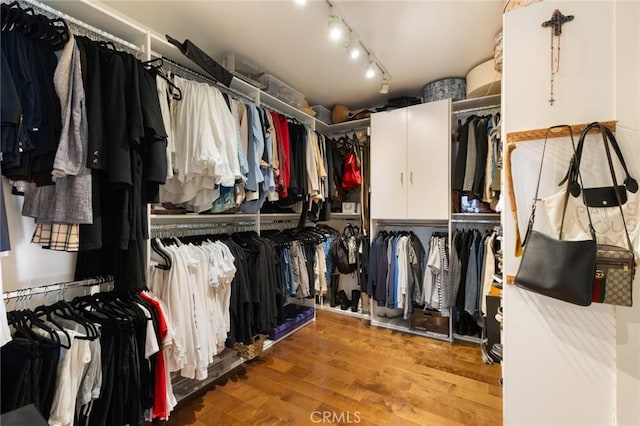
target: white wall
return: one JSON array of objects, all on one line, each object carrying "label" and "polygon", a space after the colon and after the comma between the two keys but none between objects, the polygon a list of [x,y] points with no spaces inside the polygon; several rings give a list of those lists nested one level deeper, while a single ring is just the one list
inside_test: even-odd
[{"label": "white wall", "polygon": [[[638,125],[638,82],[640,76],[637,2],[558,2],[546,1],[507,13],[504,20],[504,58],[503,89],[504,133],[567,124],[618,119],[618,139],[635,178],[640,176]],[[596,304],[586,307],[575,306],[509,286],[504,291],[505,324],[503,337],[505,346],[504,379],[504,422],[509,425],[574,425],[640,424],[638,409],[640,378],[639,333],[640,291],[637,277],[634,290],[636,301],[632,309]],[[521,142],[511,157],[522,236],[529,214],[542,148],[542,141]],[[545,197],[559,191],[557,184],[564,174],[571,152],[569,139],[550,140],[545,161],[545,175],[542,180],[540,196]],[[575,15],[575,21],[563,25],[560,69],[555,86],[555,104],[550,106],[550,29],[541,28],[541,23],[549,19],[556,8],[566,15]],[[516,273],[519,260],[514,257],[515,232],[509,209],[505,208],[505,273]],[[632,224],[635,246],[640,247],[637,220]],[[602,168],[592,167],[586,174],[597,177]]]},{"label": "white wall", "polygon": [[6,206],[11,249],[6,256],[0,257],[2,277],[2,286],[4,292],[46,284],[52,284],[72,280],[75,267],[75,254],[42,249],[40,246],[30,242],[35,228],[34,219],[21,216],[23,200],[22,196],[11,195],[11,188],[4,177],[3,186]]},{"label": "white wall", "polygon": [[[640,177],[640,1],[621,1],[615,4],[616,30],[616,117],[618,121],[617,137],[624,145],[626,157],[634,177]],[[618,425],[640,425],[640,279],[636,278],[633,292],[635,300],[632,308],[615,307],[616,337],[616,376],[617,388],[616,409]]]}]

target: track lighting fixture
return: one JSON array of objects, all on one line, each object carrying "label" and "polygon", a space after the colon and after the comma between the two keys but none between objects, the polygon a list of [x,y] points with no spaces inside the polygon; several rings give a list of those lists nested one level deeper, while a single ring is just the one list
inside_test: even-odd
[{"label": "track lighting fixture", "polygon": [[369,63],[366,70],[365,75],[368,79],[370,79],[374,77],[376,72],[375,69],[375,64],[371,58],[369,59]]},{"label": "track lighting fixture", "polygon": [[343,30],[341,21],[339,17],[333,14],[331,14],[329,18],[328,26],[329,36],[331,40],[337,41],[341,39],[342,37]]},{"label": "track lighting fixture", "polygon": [[[389,90],[389,83],[391,78],[386,69],[377,58],[372,50],[368,49],[346,21],[339,16],[340,14],[336,7],[333,0],[324,0],[329,7],[329,13],[328,28],[329,36],[333,41],[337,41],[341,39],[346,35],[348,38],[343,45],[351,59],[355,61],[363,54],[368,58],[368,62],[365,73],[366,79],[373,79],[379,72],[382,76],[382,80],[379,93],[383,94],[387,94]],[[297,2],[304,2],[304,0],[294,0]]]},{"label": "track lighting fixture", "polygon": [[379,93],[383,94],[387,94],[389,90],[389,78],[388,78],[385,73],[383,76],[382,83],[380,88]]},{"label": "track lighting fixture", "polygon": [[353,34],[351,31],[349,40],[345,45],[346,49],[349,56],[352,60],[356,60],[360,55],[361,51],[360,44],[356,37],[355,38]]}]

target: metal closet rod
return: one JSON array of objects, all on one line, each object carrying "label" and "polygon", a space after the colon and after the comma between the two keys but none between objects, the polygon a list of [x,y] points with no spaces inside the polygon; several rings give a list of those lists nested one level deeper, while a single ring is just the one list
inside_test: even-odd
[{"label": "metal closet rod", "polygon": [[103,277],[98,277],[74,281],[64,282],[52,284],[48,284],[35,287],[27,288],[3,293],[3,300],[21,297],[29,297],[37,294],[41,294],[56,291],[64,291],[72,288],[89,287],[109,283],[113,281],[113,277],[109,276]]},{"label": "metal closet rod", "polygon": [[183,224],[155,224],[151,226],[151,236],[154,238],[158,237],[160,238],[176,236],[176,237],[185,236],[211,235],[228,232],[231,228],[235,232],[249,231],[257,229],[255,221],[244,221],[242,222],[203,223]]},{"label": "metal closet rod", "polygon": [[255,98],[234,89],[222,85],[215,80],[210,77],[203,74],[166,57],[162,56],[161,59],[171,67],[172,66],[175,68],[190,74],[215,86],[219,90],[233,96],[238,96],[255,103]]},{"label": "metal closet rod", "polygon": [[357,128],[336,132],[329,134],[325,134],[326,137],[330,137],[331,138],[338,135],[346,135],[350,133],[355,133],[364,130],[368,132],[370,128],[369,126],[363,126]]},{"label": "metal closet rod", "polygon": [[[290,113],[285,112],[279,109],[261,101],[261,106],[269,110],[271,110],[279,114],[289,118],[297,120],[299,122],[304,125],[308,125],[308,123],[305,123],[296,117],[292,116],[292,114]],[[315,120],[313,117],[309,116],[310,118]]]},{"label": "metal closet rod", "polygon": [[[238,96],[255,103],[256,99],[251,96],[234,89],[221,85],[216,81],[210,77],[172,60],[166,57],[162,56],[162,59],[171,66],[188,73],[215,86],[219,90],[233,96]],[[267,103],[261,103],[261,106],[290,118],[295,118],[289,113],[284,112],[276,108],[271,106]]]},{"label": "metal closet rod", "polygon": [[255,226],[255,221],[249,221],[243,220],[245,221],[222,222],[206,223],[179,223],[157,224],[151,224],[151,230],[174,230],[178,229],[193,230],[199,230],[214,229],[223,227],[236,226]]},{"label": "metal closet rod", "polygon": [[495,104],[497,105],[492,105],[479,107],[469,108],[461,110],[453,111],[452,114],[460,114],[478,111],[494,109],[501,108],[501,104]]},{"label": "metal closet rod", "polygon": [[142,49],[138,46],[107,32],[97,28],[80,20],[51,7],[36,0],[19,0],[19,2],[26,3],[42,14],[48,14],[64,19],[68,24],[72,24],[85,29],[101,37],[106,38],[114,42],[137,52]]},{"label": "metal closet rod", "polygon": [[501,220],[499,218],[495,219],[452,219],[451,222],[454,223],[458,223],[479,224],[500,224]]},{"label": "metal closet rod", "polygon": [[416,226],[436,228],[448,228],[448,223],[444,222],[414,221],[377,220],[373,220],[377,226],[394,226],[398,227],[407,226]]}]

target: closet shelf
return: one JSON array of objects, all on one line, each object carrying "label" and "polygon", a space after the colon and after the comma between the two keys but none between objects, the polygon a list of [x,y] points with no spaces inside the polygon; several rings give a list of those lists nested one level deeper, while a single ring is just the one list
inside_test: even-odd
[{"label": "closet shelf", "polygon": [[482,343],[482,339],[478,337],[475,336],[461,335],[454,333],[454,339],[478,344]]},{"label": "closet shelf", "polygon": [[376,318],[373,314],[371,317],[371,325],[391,329],[397,331],[413,334],[425,337],[428,337],[448,342],[453,342],[449,335],[426,331],[414,330],[409,327],[409,321],[402,318]]},{"label": "closet shelf", "polygon": [[354,120],[341,123],[333,124],[327,124],[321,121],[317,120],[316,123],[316,130],[321,133],[325,135],[329,135],[346,132],[359,130],[368,128],[370,125],[370,118],[363,118],[365,119]]},{"label": "closet shelf", "polygon": [[172,383],[174,395],[178,403],[199,390],[204,388],[223,377],[242,365],[246,361],[241,358],[231,349],[226,348],[223,352],[213,360],[215,361],[209,365],[208,370],[207,379],[202,381],[185,378],[176,373],[172,373]]},{"label": "closet shelf", "polygon": [[483,109],[494,107],[499,109],[501,102],[501,95],[499,94],[484,97],[465,99],[461,100],[452,102],[452,113],[459,113],[468,110]]},{"label": "closet shelf", "polygon": [[445,219],[427,219],[423,220],[413,219],[370,219],[378,225],[383,226],[412,226],[435,227],[448,227],[449,220]]},{"label": "closet shelf", "polygon": [[[507,133],[507,143],[512,143],[536,140],[544,140],[547,128],[538,128],[540,129],[535,129],[511,132]],[[561,128],[556,131],[549,132],[548,137],[551,138],[564,137],[569,136],[568,130]],[[571,126],[575,139],[580,133],[589,123],[581,123],[579,124],[572,124]],[[602,123],[614,133],[616,130],[616,123],[615,119],[610,121],[603,121]],[[588,133],[598,133],[600,129],[594,128]]]},{"label": "closet shelf", "polygon": [[452,213],[451,218],[452,223],[493,223],[499,224],[501,220],[501,217],[500,213]]},{"label": "closet shelf", "polygon": [[263,350],[267,350],[274,346],[276,344],[294,334],[301,330],[301,329],[315,321],[315,313],[313,317],[312,317],[307,321],[301,324],[296,328],[292,330],[288,333],[276,340],[270,340],[268,339],[265,341]]},{"label": "closet shelf", "polygon": [[101,29],[108,28],[109,33],[127,42],[137,46],[140,50],[145,43],[147,29],[137,23],[99,2],[85,1],[78,2],[47,0],[42,1],[32,0],[24,0],[25,2],[41,9],[46,10],[42,6],[48,7],[68,15],[62,18],[72,24],[76,24],[83,27],[91,26],[96,28],[94,30],[87,28],[98,35],[102,35],[106,32]]},{"label": "closet shelf", "polygon": [[370,320],[370,314],[366,313],[358,312],[353,312],[350,308],[346,310],[342,310],[340,307],[336,306],[337,307],[332,307],[328,304],[317,304],[317,309],[332,312],[361,319]]},{"label": "closet shelf", "polygon": [[251,219],[256,220],[258,216],[257,214],[247,214],[243,213],[231,214],[202,214],[188,213],[186,214],[151,214],[150,216],[152,224],[181,223],[206,222],[211,222],[235,220],[244,220]]}]

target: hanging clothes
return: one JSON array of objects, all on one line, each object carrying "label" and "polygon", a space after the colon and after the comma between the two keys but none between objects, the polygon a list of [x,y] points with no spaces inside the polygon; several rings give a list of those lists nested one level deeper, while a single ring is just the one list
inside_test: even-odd
[{"label": "hanging clothes", "polygon": [[76,277],[114,275],[116,288],[129,289],[141,288],[146,285],[145,274],[146,245],[145,241],[148,236],[146,209],[146,203],[158,201],[159,185],[164,183],[167,175],[166,139],[167,135],[164,127],[154,74],[149,73],[137,59],[129,54],[108,49],[84,37],[76,37],[81,56],[88,58],[82,74],[85,81],[89,139],[89,153],[87,165],[92,169],[92,187],[93,221],[92,225],[80,225],[79,240],[80,251],[76,267]]}]

